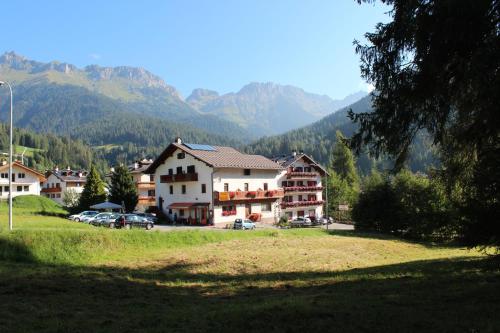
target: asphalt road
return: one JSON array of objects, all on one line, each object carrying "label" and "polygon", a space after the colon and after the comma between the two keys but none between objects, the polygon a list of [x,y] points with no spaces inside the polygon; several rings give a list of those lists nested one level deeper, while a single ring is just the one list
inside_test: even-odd
[{"label": "asphalt road", "polygon": [[[155,225],[153,230],[157,230],[165,232],[171,231],[182,230],[211,230],[226,231],[230,229],[225,229],[220,227],[208,226],[184,226],[180,225],[176,226],[168,225]],[[354,230],[354,226],[345,224],[334,223],[327,226],[329,230]],[[261,224],[257,223],[256,225],[257,229],[276,229],[277,227],[272,225],[266,224]],[[326,229],[326,226],[322,226],[321,228]]]}]

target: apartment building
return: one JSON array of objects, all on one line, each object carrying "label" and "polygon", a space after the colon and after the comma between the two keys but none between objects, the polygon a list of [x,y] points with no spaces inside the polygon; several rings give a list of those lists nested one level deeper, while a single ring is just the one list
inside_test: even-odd
[{"label": "apartment building", "polygon": [[71,192],[73,199],[73,204],[75,204],[83,190],[87,177],[88,172],[84,170],[72,170],[69,166],[65,169],[61,170],[57,167],[55,169],[46,171],[46,176],[47,180],[41,191],[41,194],[53,200],[62,205],[64,205],[63,201],[65,194]]},{"label": "apartment building", "polygon": [[237,218],[245,218],[250,217],[263,222],[275,222],[281,214],[280,200],[284,195],[284,191],[278,186],[278,180],[284,169],[277,163],[263,156],[244,154],[230,147],[214,146],[185,143],[178,137],[174,142],[170,144],[145,172],[154,175],[156,190],[156,200],[158,209],[173,220],[196,224],[221,224],[232,222]]},{"label": "apartment building", "polygon": [[[46,180],[44,175],[26,166],[17,160],[12,163],[12,196],[15,197],[21,195],[40,195],[41,188]],[[0,199],[8,199],[9,189],[9,165],[6,161],[2,161],[0,167]]]}]

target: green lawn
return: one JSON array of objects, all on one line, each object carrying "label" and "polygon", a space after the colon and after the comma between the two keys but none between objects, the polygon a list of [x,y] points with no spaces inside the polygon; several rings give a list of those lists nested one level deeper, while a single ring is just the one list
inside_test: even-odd
[{"label": "green lawn", "polygon": [[[204,331],[223,332],[320,332],[325,331],[360,332],[498,332],[500,327],[500,259],[474,250],[408,242],[385,236],[348,232],[327,233],[320,230],[212,231],[153,232],[100,229],[54,217],[33,215],[28,209],[15,217],[16,229],[12,234],[5,230],[0,232],[0,332],[199,332]],[[0,222],[5,226],[5,211],[0,207]]]}]

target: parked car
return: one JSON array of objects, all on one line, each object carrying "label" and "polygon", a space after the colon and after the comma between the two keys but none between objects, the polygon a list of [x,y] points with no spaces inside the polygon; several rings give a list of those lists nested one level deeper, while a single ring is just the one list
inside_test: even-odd
[{"label": "parked car", "polygon": [[151,213],[137,213],[136,215],[147,219],[153,221],[155,223],[157,223],[158,219],[156,215]]},{"label": "parked car", "polygon": [[79,222],[85,217],[97,215],[99,213],[96,211],[84,211],[78,214],[71,215],[70,214],[69,219],[72,220]]},{"label": "parked car", "polygon": [[92,217],[88,218],[88,223],[93,225],[95,226],[99,226],[102,220],[106,219],[114,213],[106,212],[102,212],[104,213],[100,213]]},{"label": "parked car", "polygon": [[130,229],[133,227],[140,227],[145,228],[148,230],[152,229],[154,226],[154,222],[145,218],[139,216],[135,214],[122,214],[116,221],[115,227],[117,228],[121,228]]},{"label": "parked car", "polygon": [[84,223],[90,223],[90,222],[95,216],[99,214],[99,212],[93,212],[95,213],[88,214],[80,218],[80,221]]},{"label": "parked car", "polygon": [[254,230],[256,227],[255,223],[248,219],[242,220],[244,219],[236,219],[233,226],[234,229],[238,229],[245,230],[249,229],[250,230]]},{"label": "parked car", "polygon": [[98,220],[94,223],[98,223],[98,226],[107,227],[112,229],[115,228],[118,223],[117,220],[118,219],[123,215],[119,213],[111,213],[108,217],[101,219]]},{"label": "parked car", "polygon": [[313,225],[311,219],[308,217],[297,217],[297,218],[291,221],[290,223],[290,227],[308,227]]},{"label": "parked car", "polygon": [[319,219],[320,220],[322,225],[331,224],[333,223],[333,218],[331,217],[324,216]]}]

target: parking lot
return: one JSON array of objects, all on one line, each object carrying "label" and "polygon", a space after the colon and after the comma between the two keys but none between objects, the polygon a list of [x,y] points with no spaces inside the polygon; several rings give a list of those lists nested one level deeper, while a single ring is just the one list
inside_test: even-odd
[{"label": "parking lot", "polygon": [[[226,231],[232,229],[225,229],[224,226],[192,226],[176,225],[178,226],[170,225],[155,225],[154,229],[157,230],[166,232],[170,231],[187,230],[197,230],[195,229],[204,230],[215,230]],[[333,223],[327,226],[329,230],[354,230],[354,225],[341,224],[337,223]],[[256,229],[277,229],[277,227],[273,225],[267,224],[256,223]],[[326,224],[325,226],[321,226],[321,228],[326,229]],[[320,228],[318,227],[311,227],[314,228]]]}]

